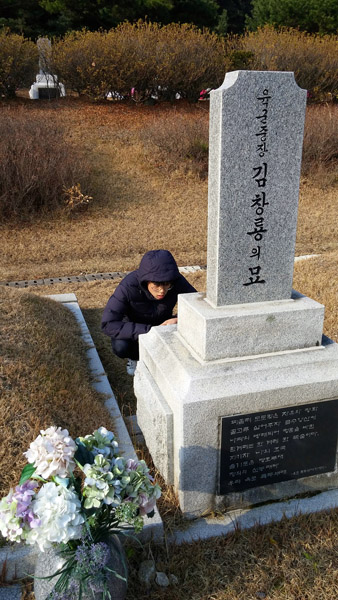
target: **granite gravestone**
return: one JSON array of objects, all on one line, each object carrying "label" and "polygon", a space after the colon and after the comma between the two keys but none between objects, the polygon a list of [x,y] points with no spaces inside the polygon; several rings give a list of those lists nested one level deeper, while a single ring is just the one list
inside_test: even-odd
[{"label": "granite gravestone", "polygon": [[[184,515],[194,516],[229,505],[233,507],[249,505],[292,496],[303,492],[338,487],[338,473],[336,463],[337,441],[338,345],[322,337],[324,306],[291,290],[298,200],[298,190],[306,92],[298,88],[291,73],[239,71],[227,74],[223,86],[211,93],[210,120],[208,266],[207,293],[180,294],[178,301],[178,326],[154,327],[140,339],[140,359],[134,381],[138,405],[137,418],[154,461],[167,482],[175,486]],[[297,414],[299,428],[309,406],[317,407],[320,418],[315,424],[317,428],[290,433],[290,453],[284,446],[286,423],[281,413]],[[267,416],[275,436],[265,439],[263,423]],[[329,446],[325,446],[325,421],[333,423]],[[299,462],[289,465],[297,448],[301,450]],[[234,434],[232,429],[241,429],[243,419],[248,430]],[[254,453],[265,450],[264,461]],[[318,465],[315,455],[319,451],[321,455]],[[301,440],[295,436],[311,434]],[[230,462],[230,456],[238,457]]]},{"label": "granite gravestone", "polygon": [[238,71],[227,74],[223,86],[211,93],[210,111],[208,233],[207,295],[187,297],[181,301],[178,331],[189,346],[203,360],[247,356],[314,346],[320,343],[323,323],[323,306],[292,292],[294,253],[297,219],[299,182],[306,97],[306,92],[297,86],[292,73]]},{"label": "granite gravestone", "polygon": [[239,71],[226,74],[224,85],[210,94],[210,146],[207,298],[214,306],[285,299],[291,298],[297,218],[299,184],[306,99],[306,92],[297,86],[292,73]]}]

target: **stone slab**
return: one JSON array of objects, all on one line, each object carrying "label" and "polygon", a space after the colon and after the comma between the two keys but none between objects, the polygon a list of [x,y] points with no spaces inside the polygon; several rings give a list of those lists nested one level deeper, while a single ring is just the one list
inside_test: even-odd
[{"label": "stone slab", "polygon": [[178,296],[178,333],[191,350],[203,361],[217,360],[224,358],[242,357],[314,347],[321,345],[324,315],[324,306],[294,291],[291,299],[270,302],[241,304],[215,308],[208,302],[203,293],[183,294]]},{"label": "stone slab", "polygon": [[22,590],[20,585],[17,584],[6,587],[0,587],[0,600],[21,600]]},{"label": "stone slab", "polygon": [[227,74],[221,87],[210,92],[209,175],[207,298],[212,305],[217,306],[286,299],[291,298],[298,203],[299,182],[306,100],[306,91],[297,87],[292,72],[280,72],[234,71]]},{"label": "stone slab", "polygon": [[[229,361],[225,359],[201,364],[182,343],[174,326],[152,328],[146,335],[140,336],[140,359],[134,381],[135,391],[138,401],[142,392],[139,382],[143,374],[147,372],[148,381],[154,381],[154,390],[159,389],[173,414],[173,455],[174,485],[179,497],[181,509],[187,517],[195,517],[207,511],[223,509],[227,506],[240,507],[293,496],[303,493],[338,488],[338,472],[301,478],[272,485],[261,486],[240,492],[219,496],[217,492],[219,479],[220,426],[222,417],[247,414],[318,402],[338,398],[338,345],[323,337],[323,346],[310,350]],[[138,419],[147,444],[153,444],[152,458],[157,465],[157,454],[162,452],[161,445],[155,446],[157,422],[155,418],[151,423],[141,417],[138,410]],[[146,403],[146,397],[140,402],[140,407]]]},{"label": "stone slab", "polygon": [[167,483],[171,486],[174,482],[173,462],[173,413],[162,394],[160,389],[152,379],[148,371],[142,370],[140,373],[136,372],[138,394],[137,419],[141,431],[152,427],[153,436],[147,438],[147,446],[151,455],[156,453],[157,467]]},{"label": "stone slab", "polygon": [[27,546],[21,543],[13,543],[13,544],[0,548],[0,570],[4,569],[5,574],[4,578],[6,582],[10,582],[14,580],[24,578],[34,573],[35,565],[38,552],[37,547]]},{"label": "stone slab", "polygon": [[77,298],[75,294],[73,293],[70,293],[66,294],[56,294],[48,295],[47,297],[57,302],[62,303],[66,303],[73,302],[77,303]]},{"label": "stone slab", "polygon": [[278,522],[285,518],[289,519],[304,514],[309,514],[324,511],[329,511],[338,507],[338,495],[337,490],[332,490],[320,493],[314,496],[294,499],[274,503],[258,507],[247,509],[230,510],[222,516],[214,517],[207,517],[194,520],[187,529],[173,532],[167,539],[168,543],[182,544],[183,543],[191,543],[198,540],[207,539],[214,537],[227,535],[239,530],[249,529],[258,525],[268,525],[269,523]]}]

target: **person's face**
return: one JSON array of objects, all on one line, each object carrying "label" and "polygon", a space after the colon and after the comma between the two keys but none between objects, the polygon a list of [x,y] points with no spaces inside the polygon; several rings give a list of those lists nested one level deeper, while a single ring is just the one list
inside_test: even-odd
[{"label": "person's face", "polygon": [[167,293],[172,286],[172,282],[153,282],[149,281],[147,285],[148,290],[151,294],[156,300],[160,300],[164,298]]}]

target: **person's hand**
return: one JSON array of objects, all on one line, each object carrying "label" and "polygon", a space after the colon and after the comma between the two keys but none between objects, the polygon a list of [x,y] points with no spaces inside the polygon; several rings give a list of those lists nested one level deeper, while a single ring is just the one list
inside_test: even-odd
[{"label": "person's hand", "polygon": [[176,317],[169,319],[163,322],[161,325],[166,325],[177,324],[178,320],[177,317]]}]

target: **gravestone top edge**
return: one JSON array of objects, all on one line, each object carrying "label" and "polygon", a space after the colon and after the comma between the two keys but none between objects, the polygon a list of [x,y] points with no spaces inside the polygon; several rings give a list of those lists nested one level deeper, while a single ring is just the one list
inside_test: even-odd
[{"label": "gravestone top edge", "polygon": [[232,71],[226,72],[224,80],[220,87],[210,91],[211,95],[225,91],[237,83],[241,83],[244,79],[244,78],[253,80],[259,78],[266,77],[270,79],[276,79],[280,80],[281,77],[283,77],[287,80],[289,84],[291,83],[302,93],[306,94],[307,90],[297,85],[293,71],[264,71],[242,70]]}]

